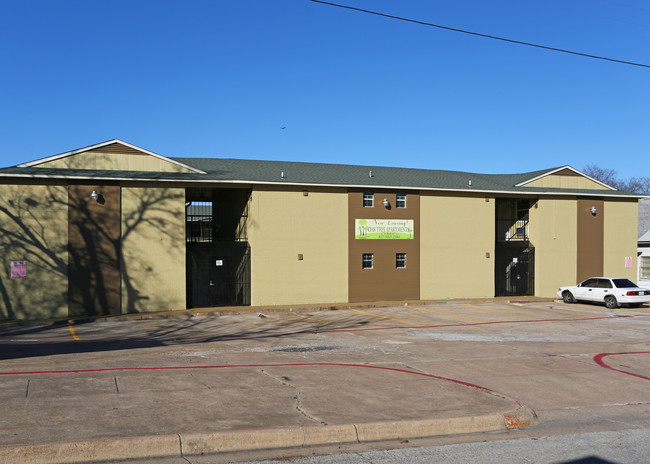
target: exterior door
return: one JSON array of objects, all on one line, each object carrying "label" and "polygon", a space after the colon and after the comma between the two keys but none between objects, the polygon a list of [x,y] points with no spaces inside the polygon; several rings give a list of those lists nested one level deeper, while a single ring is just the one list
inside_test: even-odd
[{"label": "exterior door", "polygon": [[188,248],[188,306],[193,308],[202,307],[230,305],[250,305],[250,249],[246,242],[223,242],[215,244],[196,244]]},{"label": "exterior door", "polygon": [[522,296],[534,294],[534,248],[530,247],[513,245],[498,247],[496,251],[495,269],[495,296]]}]

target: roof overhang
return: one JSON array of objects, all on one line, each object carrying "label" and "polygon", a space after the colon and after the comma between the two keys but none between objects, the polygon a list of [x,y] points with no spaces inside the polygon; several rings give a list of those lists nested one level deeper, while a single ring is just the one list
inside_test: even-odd
[{"label": "roof overhang", "polygon": [[210,179],[156,178],[142,177],[128,177],[93,175],[84,176],[80,175],[32,174],[0,173],[0,178],[46,179],[55,180],[119,181],[128,182],[153,182],[171,184],[178,184],[249,185],[267,185],[301,187],[372,189],[373,190],[382,189],[412,191],[448,192],[459,193],[475,193],[483,195],[503,195],[532,197],[565,196],[625,198],[632,198],[636,199],[649,197],[647,195],[622,193],[610,194],[605,191],[587,191],[589,192],[571,190],[563,191],[537,191],[533,189],[524,191],[520,190],[479,189],[467,188],[462,189],[456,188],[441,188],[417,186],[387,185],[349,184],[313,183],[278,181],[265,181],[228,179],[230,180]]}]

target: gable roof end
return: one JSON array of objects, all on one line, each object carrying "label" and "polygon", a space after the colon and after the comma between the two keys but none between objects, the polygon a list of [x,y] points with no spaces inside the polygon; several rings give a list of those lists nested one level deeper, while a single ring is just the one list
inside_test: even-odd
[{"label": "gable roof end", "polygon": [[24,168],[37,166],[41,164],[60,159],[75,155],[107,146],[113,144],[120,144],[142,153],[165,161],[172,164],[180,166],[184,168],[200,174],[206,174],[206,172],[178,161],[141,148],[118,139],[113,139],[111,140],[83,148],[48,157],[25,163],[17,165],[17,167]]},{"label": "gable roof end", "polygon": [[617,190],[617,189],[604,183],[581,172],[570,166],[566,165],[558,168],[553,169],[542,174],[527,180],[515,185],[515,187],[521,187],[540,179],[557,173],[564,170],[569,170],[576,174],[592,181],[596,183],[611,190]]}]

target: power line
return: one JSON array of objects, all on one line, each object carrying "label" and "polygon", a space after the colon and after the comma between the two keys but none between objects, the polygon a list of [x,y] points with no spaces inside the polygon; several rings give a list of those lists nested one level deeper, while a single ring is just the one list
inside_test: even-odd
[{"label": "power line", "polygon": [[495,36],[474,32],[426,22],[387,14],[340,4],[319,0],[309,0],[313,2],[375,15],[398,20],[442,29],[482,37],[516,44],[523,45],[564,53],[590,58],[641,67],[650,68],[650,65],[594,55],[563,49],[542,45],[521,41]]}]

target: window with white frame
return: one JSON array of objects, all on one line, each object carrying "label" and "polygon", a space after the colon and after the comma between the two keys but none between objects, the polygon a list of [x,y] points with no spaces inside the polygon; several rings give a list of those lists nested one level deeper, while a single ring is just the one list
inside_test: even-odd
[{"label": "window with white frame", "polygon": [[402,193],[397,193],[396,196],[396,208],[406,208],[406,194]]},{"label": "window with white frame", "polygon": [[640,273],[639,278],[642,279],[650,279],[650,256],[640,256]]},{"label": "window with white frame", "polygon": [[364,192],[363,195],[363,207],[367,207],[371,208],[374,207],[374,194],[371,192]]},{"label": "window with white frame", "polygon": [[373,264],[374,258],[373,253],[363,253],[362,256],[362,269],[373,269]]},{"label": "window with white frame", "polygon": [[396,253],[396,268],[399,269],[405,269],[406,267],[406,253]]}]

